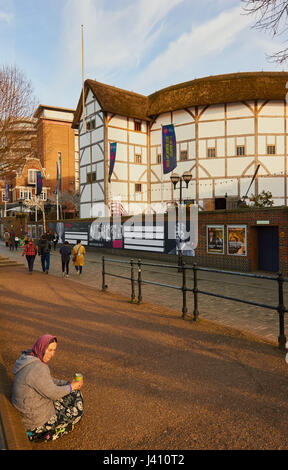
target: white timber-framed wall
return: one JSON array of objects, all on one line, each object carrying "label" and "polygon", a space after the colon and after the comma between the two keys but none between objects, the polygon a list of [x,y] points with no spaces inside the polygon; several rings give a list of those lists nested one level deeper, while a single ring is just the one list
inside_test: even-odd
[{"label": "white timber-framed wall", "polygon": [[[192,179],[187,189],[184,183],[182,196],[184,200],[194,200],[201,208],[205,208],[205,202],[228,196],[238,200],[245,195],[258,165],[260,165],[259,171],[247,194],[248,197],[259,194],[263,190],[271,192],[275,206],[288,205],[287,156],[287,105],[285,99],[258,99],[193,106],[148,116],[146,120],[104,111],[90,89],[88,89],[85,108],[86,131],[84,131],[81,117],[79,121],[80,161],[80,218],[110,215],[108,208],[112,201],[121,201],[127,213],[132,215],[146,210],[154,212],[165,212],[168,203],[179,200],[179,189],[174,190],[170,179],[171,173],[164,175],[162,159],[162,125],[173,124],[175,129],[177,146],[177,166],[174,171],[181,175],[186,171],[191,171]],[[118,143],[114,170],[109,184],[108,180],[110,154],[109,149],[112,142]],[[87,173],[96,173],[96,181],[87,181]],[[95,118],[95,128],[87,129],[87,123]],[[135,128],[135,121],[141,123],[141,130]]]},{"label": "white timber-framed wall", "polygon": [[[128,213],[139,213],[145,210],[149,202],[148,179],[148,170],[149,166],[148,151],[148,133],[149,129],[146,121],[117,115],[113,115],[109,113],[107,117],[107,139],[108,143],[107,162],[107,172],[109,168],[109,153],[110,143],[117,142],[117,150],[115,164],[111,179],[111,183],[108,183],[108,202],[115,200],[120,200]],[[140,125],[141,130],[135,130],[135,121]],[[136,185],[138,185],[138,191],[136,191]]]},{"label": "white timber-framed wall", "polygon": [[[179,191],[173,191],[170,179],[171,174],[163,175],[162,166],[158,159],[162,152],[161,141],[161,125],[174,124],[177,144],[177,167],[174,171],[181,175],[186,171],[191,171],[192,179],[187,190],[184,184],[183,199],[194,199],[201,207],[206,199],[213,199],[218,197],[233,196],[239,199],[245,195],[258,164],[261,164],[257,176],[252,184],[248,193],[248,197],[254,194],[258,194],[263,190],[271,192],[275,205],[287,205],[287,124],[286,101],[259,100],[253,101],[194,107],[159,115],[150,128],[151,154],[151,203],[170,202],[179,198]],[[181,161],[179,152],[187,150],[187,160]],[[268,146],[275,147],[275,154],[267,154]],[[237,155],[237,147],[244,147],[244,155]],[[215,157],[208,156],[208,149],[215,149]]]},{"label": "white timber-framed wall", "polygon": [[[85,103],[85,126],[83,126],[83,112],[79,125],[79,165],[80,187],[80,218],[88,218],[108,215],[105,212],[105,115],[93,93],[89,89]],[[95,119],[95,128],[88,130],[89,123]],[[95,174],[95,180],[89,179],[89,175]]]},{"label": "white timber-framed wall", "polygon": [[[83,124],[83,113],[81,117],[79,128],[79,156],[80,178],[80,218],[96,217],[109,215],[109,206],[112,201],[121,201],[128,213],[138,213],[144,211],[149,202],[148,175],[148,126],[147,121],[104,112],[90,89],[85,100],[85,130]],[[117,153],[113,173],[109,184],[108,180],[110,157],[110,145],[113,141],[117,143]],[[96,181],[89,181],[89,174],[96,173]],[[141,130],[135,130],[135,122],[141,124]],[[141,185],[141,191],[135,191],[135,185]],[[95,128],[89,124],[95,120]]]}]

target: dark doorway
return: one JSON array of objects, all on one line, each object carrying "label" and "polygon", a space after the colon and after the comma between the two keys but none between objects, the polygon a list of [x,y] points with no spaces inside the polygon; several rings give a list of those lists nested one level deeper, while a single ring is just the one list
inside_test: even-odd
[{"label": "dark doorway", "polygon": [[226,199],[225,197],[223,198],[215,198],[215,210],[219,210],[224,209],[225,211],[226,207]]},{"label": "dark doorway", "polygon": [[258,227],[258,269],[265,271],[278,272],[279,268],[279,242],[278,227]]}]

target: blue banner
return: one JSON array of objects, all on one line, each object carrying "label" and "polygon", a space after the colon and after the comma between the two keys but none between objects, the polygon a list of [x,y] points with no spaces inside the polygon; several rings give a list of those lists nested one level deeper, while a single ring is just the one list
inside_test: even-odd
[{"label": "blue banner", "polygon": [[176,140],[174,128],[173,124],[162,126],[162,141],[163,163],[163,169],[164,175],[172,171],[176,168],[177,164],[176,155]]},{"label": "blue banner", "polygon": [[54,194],[57,194],[58,192],[59,176],[59,166],[57,161],[56,163],[56,170],[57,174],[56,181],[56,188],[55,186]]},{"label": "blue banner", "polygon": [[42,191],[42,176],[40,171],[37,171],[36,174],[36,196],[40,195]]},{"label": "blue banner", "polygon": [[8,179],[6,177],[5,188],[5,201],[9,201],[10,200],[10,196],[9,189]]},{"label": "blue banner", "polygon": [[110,143],[110,164],[109,171],[108,182],[112,181],[111,180],[111,176],[113,172],[115,162],[116,154],[117,143]]}]

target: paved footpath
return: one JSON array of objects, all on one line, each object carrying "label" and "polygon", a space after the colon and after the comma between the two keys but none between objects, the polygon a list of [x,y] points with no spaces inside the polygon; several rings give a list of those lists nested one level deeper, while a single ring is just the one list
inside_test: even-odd
[{"label": "paved footpath", "polygon": [[[224,325],[235,327],[273,341],[278,341],[279,331],[279,320],[276,310],[251,306],[238,302],[225,300],[205,295],[199,293],[199,315],[203,318],[219,322]],[[276,281],[272,281],[200,271],[198,275],[198,288],[204,291],[252,301],[277,307],[278,303],[278,286]],[[85,265],[82,276],[78,278],[71,261],[70,272],[70,279],[85,285],[101,289],[102,285],[101,262],[102,252],[88,249],[85,259]],[[152,301],[156,305],[173,308],[179,312],[180,317],[182,313],[182,295],[181,291],[145,284],[142,289],[142,295],[143,301]],[[176,269],[143,266],[142,279],[177,286],[181,286],[181,276]],[[118,292],[130,298],[131,294],[131,286],[129,280],[106,276],[106,282],[109,292]],[[130,265],[126,264],[106,263],[106,271],[130,277]],[[58,277],[62,277],[59,247],[51,255],[51,264],[50,273]],[[26,260],[21,256],[22,250],[12,252],[0,241],[0,255],[10,257],[26,264]],[[187,297],[188,313],[193,313],[193,294],[188,292]],[[104,254],[109,259],[130,261],[129,257],[110,255]],[[284,304],[288,307],[288,283],[284,283]],[[192,271],[187,273],[187,288],[193,288]],[[142,260],[147,263],[169,265],[170,263],[152,260]],[[40,259],[38,256],[35,263],[35,269],[41,272]],[[135,277],[138,271],[135,267]],[[136,297],[138,292],[136,287]]]},{"label": "paved footpath", "polygon": [[[54,442],[33,445],[33,449],[45,450],[124,449],[288,449],[287,423],[288,413],[287,397],[288,369],[284,355],[273,342],[203,319],[196,322],[181,319],[179,312],[170,308],[147,303],[148,298],[140,305],[128,303],[126,292],[100,291],[101,280],[94,267],[89,268],[88,261],[82,278],[61,279],[53,274],[54,258],[53,253],[51,274],[46,275],[36,270],[30,277],[25,266],[0,268],[0,321],[1,333],[0,352],[9,374],[15,360],[21,351],[31,346],[37,337],[48,332],[59,337],[58,350],[50,365],[53,377],[70,379],[76,371],[84,374],[85,415],[72,433]],[[91,274],[95,269],[95,278],[91,280]]]}]

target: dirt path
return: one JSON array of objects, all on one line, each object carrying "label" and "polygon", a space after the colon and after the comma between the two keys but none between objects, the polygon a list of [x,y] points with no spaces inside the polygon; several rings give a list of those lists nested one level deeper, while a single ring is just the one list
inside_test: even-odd
[{"label": "dirt path", "polygon": [[24,267],[0,269],[0,316],[1,338],[0,352],[9,373],[21,351],[30,347],[38,336],[48,332],[58,337],[58,351],[50,365],[53,377],[70,379],[75,372],[82,372],[85,378],[83,392],[85,403],[85,415],[73,432],[57,441],[32,446],[36,449],[116,449],[288,449],[287,422],[288,413],[287,398],[288,370],[283,354],[277,348],[276,343],[270,343],[206,320],[197,322],[183,321],[178,312],[150,304],[135,305],[127,302],[127,297],[100,291],[76,282],[37,272],[30,277]]}]

